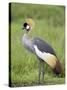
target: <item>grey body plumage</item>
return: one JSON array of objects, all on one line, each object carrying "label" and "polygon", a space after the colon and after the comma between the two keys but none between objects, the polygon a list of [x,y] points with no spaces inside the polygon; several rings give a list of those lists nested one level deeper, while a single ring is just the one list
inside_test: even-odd
[{"label": "grey body plumage", "polygon": [[37,45],[38,49],[42,52],[50,53],[54,55],[56,55],[55,52],[51,46],[47,43],[41,39],[37,37],[36,37],[32,39],[31,40],[27,34],[24,34],[22,41],[23,42],[25,47],[30,51],[34,53],[35,53],[34,45]]},{"label": "grey body plumage", "polygon": [[[24,34],[22,38],[22,42],[23,42],[25,48],[28,48],[26,49],[35,54],[39,60],[39,78],[38,82],[40,83],[40,79],[41,71],[42,71],[42,81],[44,82],[44,61],[36,55],[35,51],[34,46],[34,45],[38,45],[36,46],[38,47],[40,51],[45,52],[47,52],[55,55],[55,53],[52,47],[46,43],[46,42],[41,39],[37,37],[36,37],[32,39],[30,39],[30,37],[26,34]],[[41,63],[42,65],[42,70],[41,69]]]}]

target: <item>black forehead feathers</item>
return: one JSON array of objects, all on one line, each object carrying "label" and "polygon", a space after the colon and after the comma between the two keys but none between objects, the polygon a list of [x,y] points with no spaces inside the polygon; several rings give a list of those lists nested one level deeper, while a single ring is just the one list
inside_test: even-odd
[{"label": "black forehead feathers", "polygon": [[25,27],[28,25],[26,22],[22,25]]}]

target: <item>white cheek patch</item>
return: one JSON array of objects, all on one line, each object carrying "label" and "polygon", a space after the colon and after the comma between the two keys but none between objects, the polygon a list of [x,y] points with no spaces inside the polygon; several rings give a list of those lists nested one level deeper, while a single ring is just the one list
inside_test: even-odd
[{"label": "white cheek patch", "polygon": [[27,24],[26,29],[29,29],[31,27],[28,25]]},{"label": "white cheek patch", "polygon": [[53,55],[49,53],[43,52],[40,51],[36,45],[34,45],[35,51],[37,56],[46,62],[50,67],[55,68],[57,59],[56,56]]}]

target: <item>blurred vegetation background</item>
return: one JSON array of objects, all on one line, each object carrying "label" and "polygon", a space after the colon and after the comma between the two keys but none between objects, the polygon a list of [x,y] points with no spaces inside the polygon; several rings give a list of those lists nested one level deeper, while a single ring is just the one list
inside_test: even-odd
[{"label": "blurred vegetation background", "polygon": [[55,26],[60,25],[64,25],[64,22],[65,18],[64,20],[65,12],[64,14],[65,8],[66,7],[62,6],[48,5],[37,5],[37,3],[34,7],[34,4],[26,4],[26,5],[21,3],[17,4],[17,3],[13,4],[12,3],[12,7],[11,14],[12,20],[21,19],[23,18],[24,19],[28,17],[32,17],[34,19],[44,19],[48,21],[50,23],[54,24]]},{"label": "blurred vegetation background", "polygon": [[21,42],[22,38],[22,37],[24,33],[24,31],[22,29],[22,24],[24,23],[25,19],[30,17],[34,20],[35,24],[35,26],[32,31],[31,36],[36,37],[34,36],[38,36],[40,37],[44,40],[48,42],[54,49],[55,50],[58,57],[61,63],[63,68],[63,72],[59,77],[59,78],[54,74],[50,68],[51,67],[48,67],[45,63],[45,74],[44,83],[45,81],[44,85],[57,84],[63,84],[65,81],[65,8],[64,6],[48,5],[31,4],[14,3],[11,3],[11,31],[9,29],[9,32],[11,32],[11,83],[12,83],[11,86],[23,86],[34,85],[38,85],[38,61],[36,57],[37,56],[35,56],[27,51],[24,47],[22,41]]}]

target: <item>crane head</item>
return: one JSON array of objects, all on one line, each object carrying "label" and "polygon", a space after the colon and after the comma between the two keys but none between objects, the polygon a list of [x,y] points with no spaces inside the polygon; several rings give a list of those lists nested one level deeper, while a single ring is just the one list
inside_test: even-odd
[{"label": "crane head", "polygon": [[34,22],[31,18],[27,18],[29,19],[26,19],[23,25],[23,29],[25,29],[28,33],[34,26]]}]

